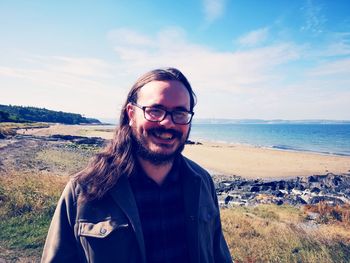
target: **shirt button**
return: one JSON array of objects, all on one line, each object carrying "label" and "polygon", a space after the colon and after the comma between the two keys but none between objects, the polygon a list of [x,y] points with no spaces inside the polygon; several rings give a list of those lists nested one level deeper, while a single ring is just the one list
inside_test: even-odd
[{"label": "shirt button", "polygon": [[100,234],[103,235],[105,235],[107,231],[107,229],[103,228],[100,229]]}]

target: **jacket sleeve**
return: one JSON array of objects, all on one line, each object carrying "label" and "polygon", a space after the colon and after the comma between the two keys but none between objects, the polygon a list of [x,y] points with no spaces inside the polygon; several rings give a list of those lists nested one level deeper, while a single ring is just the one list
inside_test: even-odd
[{"label": "jacket sleeve", "polygon": [[75,218],[76,208],[76,200],[73,187],[71,180],[66,186],[60,198],[52,219],[48,233],[43,251],[41,262],[43,263],[52,262],[79,262],[77,243],[75,238],[74,231]]},{"label": "jacket sleeve", "polygon": [[[215,221],[215,226],[214,247],[214,254],[215,262],[225,263],[229,263],[234,262],[230,254],[230,252],[226,242],[223,235],[221,221],[219,212]],[[219,208],[218,201],[215,188],[213,182],[210,177],[210,180],[211,184],[213,199],[214,197],[215,204],[218,210],[219,211],[220,211]]]}]

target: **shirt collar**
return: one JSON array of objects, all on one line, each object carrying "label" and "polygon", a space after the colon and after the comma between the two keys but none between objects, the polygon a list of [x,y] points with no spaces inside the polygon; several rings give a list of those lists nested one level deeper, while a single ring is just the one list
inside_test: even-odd
[{"label": "shirt collar", "polygon": [[[179,158],[175,158],[173,165],[171,169],[167,175],[162,185],[160,186],[162,186],[175,183],[179,180],[180,176],[179,169],[179,165],[180,161]],[[144,171],[138,161],[137,164],[136,171],[131,177],[132,180],[142,181],[143,183],[150,182],[155,183]]]}]

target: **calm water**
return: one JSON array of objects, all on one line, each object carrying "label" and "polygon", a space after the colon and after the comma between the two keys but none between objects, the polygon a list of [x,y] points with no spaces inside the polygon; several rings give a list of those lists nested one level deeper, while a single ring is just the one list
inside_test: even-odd
[{"label": "calm water", "polygon": [[350,124],[199,124],[193,123],[191,133],[190,140],[197,141],[209,141],[233,143],[247,144],[257,146],[274,148],[287,150],[308,151],[328,154],[345,155],[350,156]]}]

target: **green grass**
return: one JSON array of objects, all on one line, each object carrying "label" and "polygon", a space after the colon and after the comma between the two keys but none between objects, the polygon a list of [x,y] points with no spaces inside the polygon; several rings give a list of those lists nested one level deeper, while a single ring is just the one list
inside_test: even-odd
[{"label": "green grass", "polygon": [[0,223],[0,227],[2,230],[0,236],[3,245],[10,249],[23,250],[30,249],[28,250],[37,249],[40,251],[45,241],[45,237],[47,233],[47,228],[50,222],[52,215],[49,211],[43,211],[39,214],[29,213],[9,218],[9,219],[5,221],[2,219]]},{"label": "green grass", "polygon": [[0,122],[0,128],[9,128],[14,129],[39,128],[45,128],[50,126],[50,124],[43,122],[25,122],[21,123],[11,122]]},{"label": "green grass", "polygon": [[18,259],[18,254],[22,257],[32,257],[31,261],[37,261],[40,257],[48,229],[57,201],[68,177],[59,177],[52,175],[12,174],[0,177],[0,248],[7,251],[5,256],[6,260],[15,261]]}]

